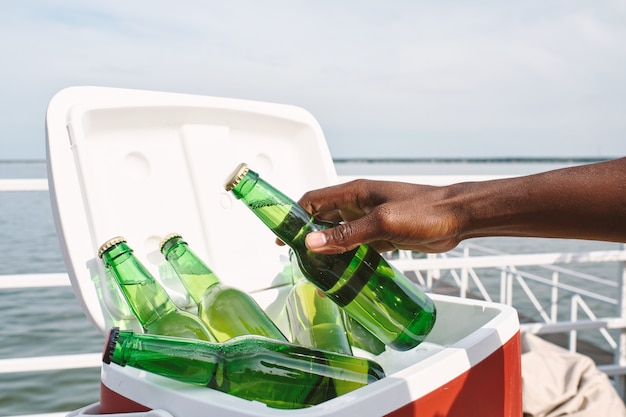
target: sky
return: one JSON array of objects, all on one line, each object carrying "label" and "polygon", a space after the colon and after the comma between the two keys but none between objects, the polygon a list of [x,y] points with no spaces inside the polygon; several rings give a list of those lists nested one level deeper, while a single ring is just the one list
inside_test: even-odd
[{"label": "sky", "polygon": [[50,99],[59,91],[69,86],[90,85],[165,91],[266,101],[300,106],[311,112],[321,125],[333,158],[616,157],[626,155],[626,0],[587,1],[569,0],[534,0],[510,2],[491,0],[293,1],[134,0],[128,1],[74,0],[7,0],[0,3],[0,159],[45,159],[45,112]]}]

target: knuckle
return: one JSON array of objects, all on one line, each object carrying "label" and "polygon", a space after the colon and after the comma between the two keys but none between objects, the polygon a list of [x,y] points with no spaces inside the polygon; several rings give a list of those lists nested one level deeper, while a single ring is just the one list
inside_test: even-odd
[{"label": "knuckle", "polygon": [[347,223],[338,225],[331,229],[327,230],[330,246],[335,248],[344,252],[352,249],[360,244],[360,242],[356,241],[355,242],[356,230],[350,223]]},{"label": "knuckle", "polygon": [[349,223],[339,225],[332,229],[332,238],[337,242],[342,242],[351,238],[354,234],[354,229],[350,223]]},{"label": "knuckle", "polygon": [[311,212],[311,211],[313,207],[314,203],[313,191],[309,191],[305,193],[304,193],[300,199],[298,200],[298,204],[304,208],[307,212]]},{"label": "knuckle", "polygon": [[386,205],[380,205],[374,210],[370,213],[372,217],[375,228],[382,231],[386,231],[394,225],[394,212]]}]

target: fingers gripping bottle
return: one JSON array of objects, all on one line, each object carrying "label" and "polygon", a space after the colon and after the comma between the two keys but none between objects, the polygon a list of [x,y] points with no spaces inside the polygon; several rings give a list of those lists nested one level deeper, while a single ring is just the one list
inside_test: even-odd
[{"label": "fingers gripping bottle", "polygon": [[225,188],[246,204],[274,233],[281,240],[292,248],[304,275],[351,316],[379,339],[391,348],[402,351],[410,349],[421,343],[434,326],[436,311],[433,301],[405,276],[367,245],[363,245],[353,250],[338,255],[322,255],[308,251],[305,245],[305,236],[310,232],[323,229],[301,206],[265,181],[244,163],[239,165],[225,184]]},{"label": "fingers gripping bottle", "polygon": [[219,342],[238,336],[253,334],[284,341],[288,340],[251,296],[241,290],[224,285],[213,271],[191,250],[180,234],[173,233],[163,238],[160,245],[161,252],[177,274],[190,296],[198,306],[198,315]]},{"label": "fingers gripping bottle", "polygon": [[116,237],[107,241],[99,248],[98,255],[103,261],[105,266],[117,281],[128,304],[146,333],[212,341],[216,341],[204,323],[196,316],[177,308],[167,293],[135,256],[123,237]]},{"label": "fingers gripping bottle", "polygon": [[112,362],[121,366],[129,366],[187,383],[204,386],[248,400],[262,402],[270,407],[282,409],[296,409],[316,405],[338,396],[333,383],[340,382],[348,383],[355,389],[384,378],[384,372],[376,363],[365,359],[312,349],[255,335],[238,337],[219,343],[162,336],[139,334],[114,328],[110,331],[103,355],[103,361],[108,364]]}]

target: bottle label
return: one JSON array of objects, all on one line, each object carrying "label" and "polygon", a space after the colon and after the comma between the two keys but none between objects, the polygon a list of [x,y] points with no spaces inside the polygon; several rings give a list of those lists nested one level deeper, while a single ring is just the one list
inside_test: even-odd
[{"label": "bottle label", "polygon": [[352,260],[348,266],[344,271],[341,277],[333,287],[328,289],[326,293],[329,297],[333,298],[338,305],[342,307],[345,306],[354,300],[368,283],[377,269],[382,258],[374,251],[365,245],[361,245],[354,253]]}]

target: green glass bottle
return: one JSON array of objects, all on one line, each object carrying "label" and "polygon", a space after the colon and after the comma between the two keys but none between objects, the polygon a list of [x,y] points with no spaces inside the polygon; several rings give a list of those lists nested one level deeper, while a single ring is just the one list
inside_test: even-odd
[{"label": "green glass bottle", "polygon": [[352,317],[344,313],[344,321],[346,330],[351,347],[360,349],[374,355],[379,355],[386,350],[386,345],[381,341],[362,325]]},{"label": "green glass bottle", "polygon": [[236,198],[241,200],[273,231],[275,235],[294,250],[301,268],[306,277],[349,314],[389,347],[402,351],[410,349],[421,343],[434,326],[436,311],[434,302],[403,274],[367,245],[363,245],[351,251],[336,255],[322,255],[308,251],[305,245],[305,236],[310,232],[323,229],[302,207],[261,178],[244,163],[239,165],[225,184],[226,190],[232,191]]},{"label": "green glass bottle", "polygon": [[160,245],[161,252],[177,274],[190,296],[198,306],[198,315],[207,326],[219,343],[238,336],[253,334],[284,341],[288,340],[251,296],[240,290],[223,284],[217,276],[189,247],[180,234],[172,233],[163,238]]},{"label": "green glass bottle", "polygon": [[98,255],[103,261],[106,268],[117,281],[128,304],[145,332],[152,334],[172,336],[209,341],[215,340],[204,323],[196,315],[178,309],[167,293],[138,259],[123,237],[116,237],[107,241],[99,248]]},{"label": "green glass bottle", "polygon": [[309,281],[305,279],[298,265],[294,252],[290,249],[290,256],[293,285],[286,299],[286,310],[292,337],[291,341],[301,345],[328,351],[349,355],[353,354],[343,321],[343,315],[339,307]]},{"label": "green glass bottle", "polygon": [[300,269],[294,252],[290,248],[289,253],[293,286],[286,299],[286,310],[292,336],[292,341],[302,345],[349,355],[353,354],[352,347],[357,348],[374,355],[378,355],[385,351],[386,345],[377,338],[357,321],[343,311],[320,290],[307,280]]},{"label": "green glass bottle", "polygon": [[[287,296],[285,305],[293,342],[303,346],[352,356],[353,354],[343,321],[344,314],[336,304],[304,277],[297,263],[297,258],[292,250],[290,250],[293,286]],[[334,382],[334,387],[338,396],[356,389],[353,382],[349,381]],[[334,364],[329,360],[329,366]]]},{"label": "green glass bottle", "polygon": [[[270,407],[282,409],[293,409],[309,407],[337,397],[332,381],[348,381],[355,387],[361,387],[384,378],[384,371],[376,363],[365,359],[325,352],[255,335],[238,337],[222,343],[215,343],[171,337],[138,334],[113,328],[110,332],[103,356],[103,362],[133,367],[184,382],[204,386],[248,400],[262,402]],[[328,365],[329,359],[334,365]]]}]

